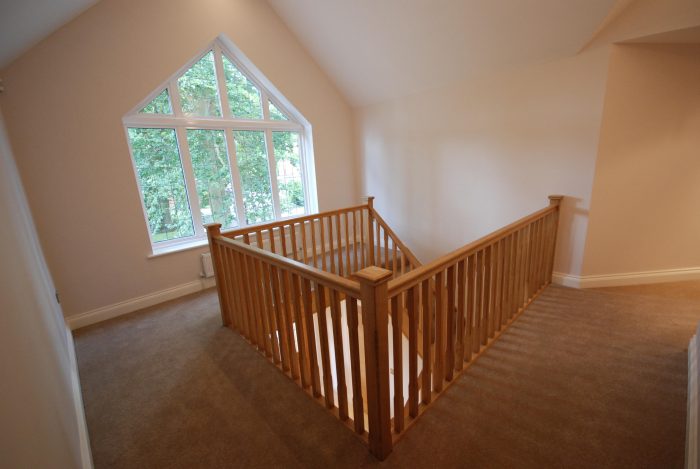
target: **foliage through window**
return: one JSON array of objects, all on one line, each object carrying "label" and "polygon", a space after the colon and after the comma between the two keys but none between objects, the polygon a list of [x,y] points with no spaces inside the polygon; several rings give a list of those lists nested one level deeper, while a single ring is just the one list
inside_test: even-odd
[{"label": "foliage through window", "polygon": [[153,249],[186,243],[207,237],[202,224],[217,222],[227,229],[305,214],[315,207],[315,200],[311,201],[305,158],[309,152],[308,124],[300,116],[281,105],[282,97],[271,93],[263,77],[249,64],[247,70],[240,55],[233,55],[219,40],[153,93],[150,101],[142,104],[124,118],[133,161]]}]

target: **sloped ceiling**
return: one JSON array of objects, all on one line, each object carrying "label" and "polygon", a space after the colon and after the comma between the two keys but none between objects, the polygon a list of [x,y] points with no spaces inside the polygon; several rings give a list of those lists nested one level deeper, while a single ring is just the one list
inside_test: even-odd
[{"label": "sloped ceiling", "polygon": [[526,63],[543,61],[574,54],[586,44],[617,2],[613,0],[282,0],[267,0],[354,106],[363,106],[446,84],[475,74],[503,70]]},{"label": "sloped ceiling", "polygon": [[21,54],[98,1],[96,0],[0,0],[0,70]]}]

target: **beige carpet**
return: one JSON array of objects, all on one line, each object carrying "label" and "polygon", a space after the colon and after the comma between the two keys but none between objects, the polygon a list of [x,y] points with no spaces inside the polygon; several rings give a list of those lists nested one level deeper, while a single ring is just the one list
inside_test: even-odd
[{"label": "beige carpet", "polygon": [[[561,468],[682,468],[684,456],[687,344],[700,317],[700,294],[669,294],[667,289],[616,289],[585,291],[550,286],[485,355],[434,404],[396,446],[392,455],[379,465],[355,435],[306,395],[233,332],[220,326],[216,293],[209,291],[77,331],[76,345],[93,456],[96,468],[297,467],[359,467],[380,465],[389,467]],[[679,291],[700,291],[698,284],[687,283]]]}]

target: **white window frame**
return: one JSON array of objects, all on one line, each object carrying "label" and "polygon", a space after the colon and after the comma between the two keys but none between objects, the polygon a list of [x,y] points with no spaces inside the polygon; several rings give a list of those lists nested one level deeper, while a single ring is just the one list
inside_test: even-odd
[{"label": "white window frame", "polygon": [[[235,207],[238,224],[235,228],[250,226],[246,222],[240,174],[237,163],[234,131],[241,130],[263,131],[265,135],[273,209],[273,221],[300,216],[282,217],[277,182],[277,170],[272,139],[272,131],[293,131],[299,134],[301,172],[305,206],[304,214],[318,213],[318,207],[311,126],[303,116],[225,35],[220,35],[197,54],[124,116],[123,122],[147,230],[153,256],[206,245],[206,231],[203,227],[200,207],[186,133],[188,129],[207,129],[224,131],[235,200]],[[175,130],[184,179],[194,230],[194,236],[154,242],[151,232],[142,189],[128,133],[128,128],[166,128]],[[177,79],[210,51],[214,53],[217,84],[222,117],[196,117],[183,115],[179,100]],[[231,114],[221,58],[222,54],[231,61],[260,91],[263,120],[238,119]],[[139,113],[142,109],[160,94],[167,89],[173,114],[168,115]],[[289,120],[271,120],[269,116],[269,102],[287,116]]]}]

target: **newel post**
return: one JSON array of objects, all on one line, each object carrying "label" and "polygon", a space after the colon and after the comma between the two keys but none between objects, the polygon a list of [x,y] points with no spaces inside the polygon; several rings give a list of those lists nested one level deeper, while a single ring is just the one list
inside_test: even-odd
[{"label": "newel post", "polygon": [[388,337],[388,302],[387,283],[392,275],[391,271],[375,266],[371,266],[359,271],[355,274],[361,286],[362,315],[364,335],[368,419],[369,429],[369,444],[371,453],[380,460],[384,460],[392,451],[392,442],[390,408]]},{"label": "newel post", "polygon": [[557,236],[559,221],[559,216],[560,212],[561,202],[564,197],[563,195],[549,195],[550,206],[556,207],[556,210],[554,211],[553,230],[550,251],[550,258],[547,267],[547,279],[549,283],[551,283],[553,274],[553,269],[555,253],[555,249],[557,240]]},{"label": "newel post", "polygon": [[374,216],[373,202],[375,197],[373,196],[367,196],[368,216],[368,233],[369,255],[369,265],[376,265],[375,258],[375,248],[374,231],[373,223],[375,219]]},{"label": "newel post", "polygon": [[228,308],[224,300],[223,292],[224,284],[222,277],[223,268],[220,249],[218,245],[213,240],[221,235],[221,223],[211,223],[203,225],[207,232],[209,247],[213,265],[216,283],[216,287],[219,299],[222,322],[227,327],[230,323],[228,315]]}]

